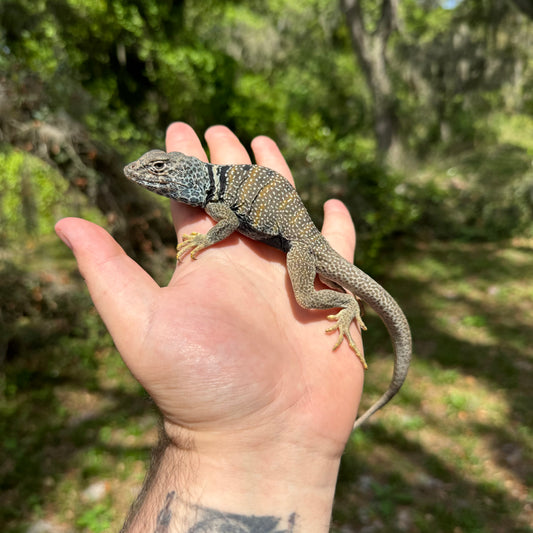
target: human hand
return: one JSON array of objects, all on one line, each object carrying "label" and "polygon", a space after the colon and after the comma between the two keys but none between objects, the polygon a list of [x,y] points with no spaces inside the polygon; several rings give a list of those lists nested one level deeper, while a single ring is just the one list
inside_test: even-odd
[{"label": "human hand", "polygon": [[[188,258],[178,265],[168,287],[159,287],[145,271],[125,254],[118,244],[101,228],[80,219],[64,219],[57,224],[57,232],[72,247],[96,307],[106,324],[124,361],[161,410],[167,434],[175,443],[192,442],[197,453],[207,458],[222,454],[275,453],[289,445],[301,454],[301,449],[316,450],[317,455],[338,461],[352,428],[362,388],[362,367],[345,342],[333,353],[334,337],[324,333],[329,324],[324,311],[311,311],[300,308],[295,300],[285,266],[285,255],[280,251],[235,234],[219,244],[201,252],[195,261]],[[349,260],[354,256],[355,234],[349,214],[341,202],[326,202],[323,232],[334,248]],[[251,163],[246,150],[227,128],[215,126],[205,133],[213,163]],[[167,132],[167,151],[178,151],[207,160],[199,139],[190,127],[181,122],[170,126]],[[204,233],[214,224],[201,210],[172,202],[172,212],[178,237],[193,230]],[[257,164],[273,168],[292,181],[290,172],[276,145],[267,137],[258,137],[251,143]]]},{"label": "human hand", "polygon": [[[197,261],[187,260],[178,265],[168,287],[161,288],[100,229],[79,220],[65,219],[58,224],[58,232],[69,237],[94,301],[128,367],[153,398],[169,424],[197,431],[236,431],[268,426],[297,425],[309,433],[308,438],[325,437],[343,446],[355,417],[362,381],[360,366],[345,343],[334,353],[331,349],[335,338],[324,333],[328,324],[324,312],[304,310],[295,301],[285,267],[285,257],[282,252],[236,234],[211,249],[203,251]],[[349,260],[353,255],[355,235],[349,214],[340,202],[330,201],[326,206],[323,232],[334,247]],[[206,136],[213,163],[251,163],[246,150],[229,130],[217,125],[207,131]],[[168,128],[167,151],[180,151],[207,161],[199,139],[188,125],[177,123]],[[172,211],[178,236],[193,231],[205,232],[214,224],[201,210],[172,202]],[[259,137],[252,144],[257,163],[275,169],[293,183],[292,176],[278,148],[270,139]],[[75,245],[79,232],[86,232],[83,248]]]}]

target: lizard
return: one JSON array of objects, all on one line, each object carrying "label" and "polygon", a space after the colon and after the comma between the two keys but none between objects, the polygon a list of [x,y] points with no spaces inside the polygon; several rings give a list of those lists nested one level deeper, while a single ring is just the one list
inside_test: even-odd
[{"label": "lizard", "polygon": [[[202,208],[217,223],[205,234],[194,232],[184,235],[177,247],[177,259],[179,263],[188,253],[193,260],[200,251],[223,240],[236,231],[248,237],[265,243],[286,253],[286,264],[295,297],[299,305],[306,309],[341,309],[338,313],[326,317],[336,323],[325,331],[339,333],[333,350],[339,347],[345,338],[365,369],[367,365],[364,357],[357,347],[349,330],[352,322],[365,329],[358,300],[365,302],[378,314],[388,329],[395,353],[393,375],[387,390],[365,413],[355,420],[353,429],[357,428],[392,399],[400,389],[408,373],[412,351],[411,333],[408,322],[402,310],[390,294],[373,279],[334,250],[315,225],[296,190],[285,178],[273,170],[262,166],[249,164],[223,165],[208,163],[182,153],[151,150],[123,168],[127,178],[153,192],[188,205]],[[317,275],[328,288],[316,290],[314,284]]]}]

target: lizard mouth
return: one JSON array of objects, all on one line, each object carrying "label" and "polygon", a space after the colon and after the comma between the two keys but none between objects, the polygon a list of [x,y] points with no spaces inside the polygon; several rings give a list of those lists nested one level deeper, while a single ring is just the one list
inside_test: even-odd
[{"label": "lizard mouth", "polygon": [[147,177],[143,172],[139,172],[134,162],[124,167],[124,174],[129,180],[149,190],[161,195],[166,196],[168,195],[168,184],[160,180],[156,177]]},{"label": "lizard mouth", "polygon": [[138,171],[138,168],[134,162],[127,165],[123,170],[126,177],[130,180],[142,186],[152,189],[157,186],[157,180],[147,178],[143,173]]}]

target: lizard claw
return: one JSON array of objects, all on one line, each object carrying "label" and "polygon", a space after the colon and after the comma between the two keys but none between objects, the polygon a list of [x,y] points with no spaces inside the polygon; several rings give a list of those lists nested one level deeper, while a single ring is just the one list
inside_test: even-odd
[{"label": "lizard claw", "polygon": [[208,246],[207,241],[206,235],[195,232],[191,232],[190,234],[183,235],[182,242],[178,244],[177,249],[176,259],[180,262],[187,253],[190,253],[190,257],[194,260],[199,251],[203,249]]},{"label": "lizard claw", "polygon": [[354,318],[360,327],[365,330],[367,329],[362,320],[359,313],[359,307],[357,303],[357,311],[354,312],[347,308],[343,309],[338,313],[334,315],[329,315],[327,319],[336,321],[335,325],[327,329],[326,332],[332,332],[338,330],[339,334],[338,338],[333,348],[334,351],[340,346],[344,338],[346,338],[351,349],[353,350],[365,369],[369,368],[363,355],[356,345],[349,330],[351,324]]},{"label": "lizard claw", "polygon": [[[350,313],[349,309],[343,309],[338,313],[334,315],[328,315],[327,318],[329,320],[337,320],[339,324],[342,320],[342,323],[347,322],[348,326],[354,319],[357,324],[364,332],[367,328],[363,321],[359,312],[354,313]],[[325,331],[332,331],[338,328],[334,326]],[[349,316],[349,321],[345,316]]]}]

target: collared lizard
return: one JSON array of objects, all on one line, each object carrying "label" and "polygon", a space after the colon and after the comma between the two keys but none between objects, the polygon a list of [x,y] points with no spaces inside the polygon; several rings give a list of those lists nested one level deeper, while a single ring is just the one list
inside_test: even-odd
[{"label": "collared lizard", "polygon": [[[410,329],[406,318],[400,307],[384,288],[357,267],[340,256],[330,245],[315,226],[297,192],[287,180],[275,171],[258,165],[221,165],[211,164],[181,153],[151,150],[125,167],[124,172],[129,179],[156,193],[189,205],[203,208],[216,223],[206,234],[192,233],[184,236],[177,248],[178,261],[189,253],[193,260],[201,250],[226,238],[236,231],[286,252],[288,273],[297,302],[305,309],[321,309],[340,308],[340,312],[326,317],[336,323],[326,331],[340,331],[333,349],[337,348],[345,337],[366,370],[366,361],[356,346],[349,330],[352,320],[365,330],[357,299],[361,299],[377,312],[389,331],[395,354],[393,377],[387,390],[354,424],[354,430],[386,404],[400,389],[407,375],[412,350]],[[315,290],[314,282],[317,275],[330,289]]]}]

